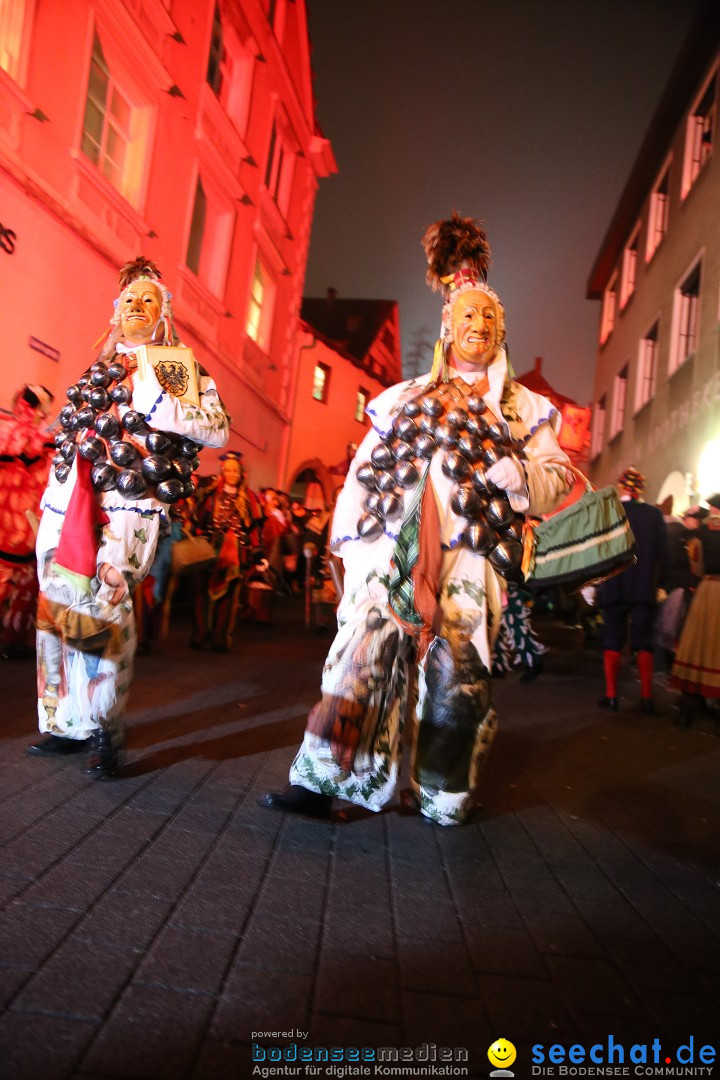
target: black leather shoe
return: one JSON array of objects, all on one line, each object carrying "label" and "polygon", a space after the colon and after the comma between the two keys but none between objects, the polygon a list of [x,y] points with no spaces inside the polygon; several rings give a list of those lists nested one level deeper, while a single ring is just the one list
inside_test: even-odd
[{"label": "black leather shoe", "polygon": [[617,697],[611,697],[603,696],[598,701],[598,706],[609,711],[615,712],[619,711],[618,701]]},{"label": "black leather shoe", "polygon": [[656,710],[655,709],[653,699],[649,698],[641,698],[640,703],[640,712],[647,715],[655,715]]},{"label": "black leather shoe", "polygon": [[331,813],[332,803],[332,796],[311,791],[299,785],[291,785],[283,792],[268,792],[259,799],[261,806],[321,819],[328,819]]},{"label": "black leather shoe", "polygon": [[86,772],[95,776],[100,779],[115,775],[121,764],[120,747],[114,743],[110,733],[102,729],[98,729],[90,738],[90,748],[86,763]]},{"label": "black leather shoe", "polygon": [[54,756],[80,753],[88,749],[89,739],[78,740],[50,734],[44,734],[26,748],[26,754],[37,756]]},{"label": "black leather shoe", "polygon": [[542,661],[537,661],[524,672],[520,677],[519,682],[523,684],[528,684],[535,680],[543,671],[543,665]]}]

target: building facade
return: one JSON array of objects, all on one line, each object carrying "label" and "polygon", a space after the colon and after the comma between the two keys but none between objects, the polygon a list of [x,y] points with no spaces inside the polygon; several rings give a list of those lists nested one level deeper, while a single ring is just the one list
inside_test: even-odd
[{"label": "building facade", "polygon": [[309,484],[321,489],[323,504],[328,505],[337,486],[343,482],[353,450],[361,441],[370,426],[365,410],[368,403],[384,389],[403,379],[397,301],[339,298],[331,288],[325,298],[304,298],[301,310],[301,328],[292,424],[290,428],[285,471],[285,488],[299,498],[306,496]]},{"label": "building facade", "polygon": [[595,378],[590,458],[593,478],[600,483],[612,482],[631,463],[648,476],[646,499],[657,503],[672,493],[676,511],[720,489],[720,152],[718,144],[720,21],[716,3],[705,3],[701,9],[646,136],[590,276],[586,295],[602,302]]},{"label": "building facade", "polygon": [[305,0],[2,0],[0,7],[0,281],[5,309],[0,405],[7,407],[16,388],[26,381],[44,383],[63,402],[65,389],[96,356],[93,344],[107,327],[120,264],[142,253],[156,261],[171,292],[179,335],[215,378],[232,419],[231,447],[244,452],[254,486],[279,483],[296,381],[298,318],[318,179],[336,170],[331,148],[315,121]]}]

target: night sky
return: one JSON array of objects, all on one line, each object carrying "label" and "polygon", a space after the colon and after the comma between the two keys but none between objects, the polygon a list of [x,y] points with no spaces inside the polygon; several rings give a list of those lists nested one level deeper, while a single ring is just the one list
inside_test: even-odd
[{"label": "night sky", "polygon": [[584,404],[590,402],[600,304],[585,298],[585,283],[636,155],[698,6],[697,0],[466,0],[451,4],[421,0],[308,0],[318,119],[323,132],[332,142],[339,173],[320,182],[304,295],[321,297],[330,285],[343,297],[398,299],[405,369],[409,375],[420,342],[438,337],[441,303],[424,283],[425,265],[420,239],[427,224],[456,210],[484,221],[493,253],[490,281],[505,304],[511,360],[518,374],[532,368],[535,355],[544,357],[543,373],[557,389]]}]

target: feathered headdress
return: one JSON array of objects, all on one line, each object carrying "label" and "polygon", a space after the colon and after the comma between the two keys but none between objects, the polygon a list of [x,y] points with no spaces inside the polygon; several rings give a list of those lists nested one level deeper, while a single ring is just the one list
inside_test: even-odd
[{"label": "feathered headdress", "polygon": [[431,224],[421,240],[428,262],[426,279],[433,291],[442,290],[444,295],[451,291],[455,275],[460,272],[468,282],[486,282],[490,261],[490,249],[485,232],[475,219],[462,217],[455,210],[449,219]]},{"label": "feathered headdress", "polygon": [[135,259],[123,265],[119,272],[119,283],[121,294],[127,286],[138,280],[144,279],[153,280],[159,283],[162,279],[162,275],[156,264],[144,256],[140,256]]}]

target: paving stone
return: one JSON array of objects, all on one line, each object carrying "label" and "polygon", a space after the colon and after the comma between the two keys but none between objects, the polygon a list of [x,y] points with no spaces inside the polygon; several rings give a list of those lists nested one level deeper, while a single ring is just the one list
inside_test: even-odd
[{"label": "paving stone", "polygon": [[9,1003],[13,1000],[24,984],[32,977],[34,968],[16,966],[10,967],[3,964],[0,968],[0,1010],[5,1009]]},{"label": "paving stone", "polygon": [[125,992],[81,1063],[82,1070],[131,1079],[175,1080],[186,1073],[189,1062],[196,1057],[212,1008],[211,997],[140,986],[130,986]]},{"label": "paving stone", "polygon": [[226,981],[209,1030],[209,1037],[216,1040],[250,1041],[252,1032],[269,1030],[286,1031],[297,1028],[307,1029],[307,1022],[309,997],[312,981],[309,976],[287,973],[279,980],[277,972],[239,964],[233,967]]},{"label": "paving stone", "polygon": [[474,995],[476,991],[475,977],[468,950],[464,944],[452,942],[430,943],[425,939],[398,937],[397,948],[400,971],[400,982],[403,990],[413,990],[450,996]]},{"label": "paving stone", "polygon": [[511,1041],[543,1042],[547,1043],[556,1041],[560,1032],[564,1040],[572,1037],[576,1029],[551,980],[488,975],[481,979],[480,993],[490,1020],[491,1031],[500,1032],[512,1032]]},{"label": "paving stone", "polygon": [[499,926],[495,924],[484,926],[476,923],[465,926],[465,935],[469,954],[476,971],[483,974],[489,973],[540,978],[548,977],[548,970],[542,955],[527,930],[519,926]]},{"label": "paving stone", "polygon": [[53,956],[25,986],[13,1003],[13,1010],[21,1012],[43,1011],[76,1020],[101,1020],[119,996],[138,960],[136,955],[115,950],[105,950],[96,944],[90,945],[72,939],[63,943]]},{"label": "paving stone", "polygon": [[602,954],[603,950],[595,935],[575,912],[534,911],[524,907],[522,915],[526,925],[537,946],[542,953],[582,956],[597,956]]},{"label": "paving stone", "polygon": [[314,1007],[319,1012],[395,1023],[399,1021],[398,985],[396,961],[346,950],[338,951],[324,948],[320,956],[314,1000]]},{"label": "paving stone", "polygon": [[425,903],[426,892],[415,894],[394,892],[393,897],[393,907],[397,932],[405,937],[424,937],[432,940],[453,941],[462,941],[461,924],[454,906],[449,900],[432,897],[432,903]]},{"label": "paving stone", "polygon": [[479,995],[454,996],[406,990],[402,995],[402,1006],[404,1041],[400,1044],[414,1049],[430,1043],[448,1048],[467,1048],[470,1067],[476,1066],[479,1062],[484,1071],[482,1075],[488,1076],[487,1049],[499,1035],[494,1031],[483,1000]]},{"label": "paving stone", "polygon": [[6,910],[0,923],[0,959],[6,965],[37,967],[62,942],[79,918],[79,911],[60,908],[34,907],[18,901],[13,901]]},{"label": "paving stone", "polygon": [[176,990],[197,993],[216,994],[220,989],[226,971],[237,947],[237,939],[234,935],[179,929],[171,926],[163,928],[135,973],[134,984],[154,984]]},{"label": "paving stone", "polygon": [[252,1072],[252,1057],[250,1044],[244,1043],[236,1043],[209,1039],[204,1042],[190,1080],[220,1080],[220,1078],[236,1078],[240,1080]]},{"label": "paving stone", "polygon": [[237,955],[237,963],[280,972],[290,972],[295,974],[312,976],[317,964],[317,953],[322,929],[319,921],[315,922],[304,916],[298,918],[289,911],[283,916],[253,915],[243,933]]},{"label": "paving stone", "polygon": [[600,1014],[605,1011],[622,1016],[642,1015],[643,1011],[633,989],[618,971],[614,964],[604,959],[570,957],[566,956],[546,956],[545,961],[559,993],[570,1012]]},{"label": "paving stone", "polygon": [[17,1080],[65,1080],[73,1073],[74,1067],[93,1038],[97,1029],[96,1025],[87,1021],[58,1019],[54,1017],[13,1013],[8,1011],[0,1020],[0,1059],[4,1076]]}]

